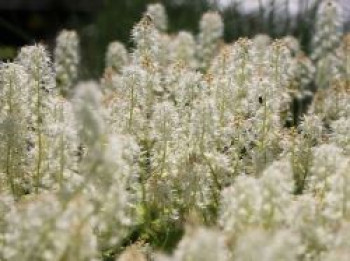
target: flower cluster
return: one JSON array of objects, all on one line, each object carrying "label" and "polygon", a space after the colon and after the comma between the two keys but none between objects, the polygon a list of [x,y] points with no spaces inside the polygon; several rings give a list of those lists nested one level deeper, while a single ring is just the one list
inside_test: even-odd
[{"label": "flower cluster", "polygon": [[[210,12],[203,15],[198,35],[183,31],[176,34],[167,34],[167,17],[164,7],[159,4],[150,5],[139,23],[131,31],[134,48],[129,50],[120,42],[114,41],[107,47],[105,72],[100,80],[79,82],[79,37],[74,31],[63,31],[58,35],[53,61],[44,45],[22,47],[15,61],[1,64],[0,72],[0,260],[49,260],[85,261],[110,260],[177,260],[286,260],[291,261],[346,260],[350,249],[347,237],[350,221],[350,152],[349,35],[342,39],[336,1],[326,0],[320,5],[312,58],[302,53],[298,40],[291,36],[275,40],[266,35],[257,35],[252,39],[242,38],[230,44],[223,41],[223,22],[219,13]],[[159,253],[162,249],[172,254]]]}]

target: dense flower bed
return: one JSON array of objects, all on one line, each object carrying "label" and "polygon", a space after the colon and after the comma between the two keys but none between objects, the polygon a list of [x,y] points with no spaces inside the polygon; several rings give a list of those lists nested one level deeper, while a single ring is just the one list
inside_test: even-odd
[{"label": "dense flower bed", "polygon": [[348,237],[350,222],[350,38],[342,34],[340,9],[334,1],[326,0],[320,7],[314,39],[313,52],[309,58],[302,52],[297,39],[290,36],[275,40],[266,35],[258,35],[252,39],[243,38],[231,44],[222,42],[223,23],[219,13],[205,13],[200,22],[200,33],[196,36],[184,31],[174,35],[167,34],[167,16],[161,4],[150,5],[144,16],[131,32],[135,47],[130,53],[120,42],[111,43],[107,49],[105,74],[99,81],[79,82],[79,36],[73,31],[62,31],[58,37],[53,60],[43,45],[22,47],[15,61],[2,64],[0,70],[0,259],[9,261],[50,260],[80,261],[93,260],[202,260],[267,260],[348,260],[350,249]]}]

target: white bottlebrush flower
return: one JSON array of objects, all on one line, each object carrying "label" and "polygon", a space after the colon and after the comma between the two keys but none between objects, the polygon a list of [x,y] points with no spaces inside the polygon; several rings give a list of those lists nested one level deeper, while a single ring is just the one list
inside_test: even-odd
[{"label": "white bottlebrush flower", "polygon": [[350,114],[350,107],[349,103],[350,99],[350,94],[346,90],[346,85],[339,82],[333,85],[329,88],[320,90],[316,93],[315,98],[310,111],[311,112],[321,117],[326,124],[330,125],[332,121],[336,121],[342,117],[348,117]]},{"label": "white bottlebrush flower", "polygon": [[122,68],[127,64],[129,59],[129,55],[127,50],[123,44],[117,41],[116,41],[114,42],[113,42],[108,45],[106,54],[105,59],[106,69],[110,67],[113,71],[118,73],[121,72]]},{"label": "white bottlebrush flower", "polygon": [[288,83],[289,78],[288,77],[288,72],[291,66],[292,62],[292,58],[291,51],[288,47],[286,42],[282,40],[275,40],[271,45],[269,49],[269,57],[268,59],[270,67],[271,68],[267,68],[271,70],[269,73],[271,80],[277,85],[276,88],[285,88]]},{"label": "white bottlebrush flower", "polygon": [[218,109],[216,106],[215,100],[210,97],[203,95],[202,97],[198,97],[193,105],[193,109],[191,117],[191,122],[189,122],[190,129],[189,129],[192,140],[191,142],[200,152],[204,152],[207,148],[209,151],[211,147],[215,145],[215,141],[216,141],[219,135],[219,114]]},{"label": "white bottlebrush flower", "polygon": [[250,111],[250,119],[246,120],[247,125],[246,129],[245,138],[248,144],[254,147],[247,152],[247,154],[251,161],[251,168],[250,172],[258,174],[271,162],[275,159],[276,156],[282,152],[282,148],[280,146],[280,134],[282,126],[279,111],[283,99],[280,95],[280,90],[273,91],[274,89],[273,84],[269,84],[269,79],[259,78],[254,89],[249,91],[246,105],[247,107],[246,111]]},{"label": "white bottlebrush flower", "polygon": [[[99,87],[96,83],[90,82],[82,83],[77,87],[77,92],[75,100],[76,112],[76,117],[78,121],[79,134],[82,144],[86,151],[81,161],[80,168],[80,172],[84,179],[83,184],[73,193],[77,193],[81,189],[93,205],[97,221],[96,229],[98,236],[100,248],[105,249],[118,243],[121,238],[126,234],[126,228],[131,224],[130,215],[130,191],[128,191],[129,182],[134,174],[133,162],[133,154],[137,152],[134,145],[130,142],[123,142],[123,138],[110,135],[107,131],[105,121],[105,112],[102,107],[101,100],[101,95],[98,89]],[[117,235],[114,231],[118,231]]]},{"label": "white bottlebrush flower", "polygon": [[107,110],[107,119],[111,134],[112,133],[134,134],[138,136],[147,124],[147,115],[151,110],[153,102],[153,87],[157,84],[152,84],[152,80],[158,80],[156,79],[151,79],[146,71],[139,66],[133,66],[131,65],[124,68],[118,80],[117,85],[110,97],[105,103]]},{"label": "white bottlebrush flower", "polygon": [[336,55],[336,50],[339,46],[341,42],[342,29],[342,11],[340,6],[336,0],[326,0],[321,3],[318,11],[315,32],[313,40],[313,51],[311,57],[316,63],[316,83],[319,88],[327,88],[331,86],[338,73],[337,68],[339,58]]},{"label": "white bottlebrush flower", "polygon": [[261,260],[266,261],[276,260],[277,261],[297,261],[301,251],[302,251],[302,246],[299,238],[297,234],[289,230],[281,230],[275,233],[266,231],[259,229],[255,229],[251,230],[247,230],[245,234],[240,237],[236,246],[233,251],[234,253],[234,260],[241,261]]},{"label": "white bottlebrush flower", "polygon": [[247,228],[259,224],[260,220],[259,214],[261,207],[261,197],[255,196],[261,194],[261,188],[258,180],[252,177],[242,175],[237,177],[233,185],[223,190],[222,194],[220,212],[219,219],[219,223],[225,233],[230,237],[235,238]]},{"label": "white bottlebrush flower", "polygon": [[313,51],[312,56],[313,60],[318,60],[330,53],[334,53],[336,49],[339,45],[341,40],[342,28],[342,11],[340,6],[336,0],[326,0],[321,3],[318,11],[314,38],[313,39]]},{"label": "white bottlebrush flower", "polygon": [[260,178],[261,186],[261,192],[262,204],[260,212],[262,224],[266,227],[273,227],[283,223],[287,220],[288,213],[287,209],[291,202],[291,195],[293,191],[293,173],[291,163],[285,159],[278,162],[274,162],[262,173],[262,177]]},{"label": "white bottlebrush flower", "polygon": [[146,14],[150,16],[152,18],[155,25],[158,30],[162,31],[166,31],[168,27],[168,20],[165,8],[162,4],[158,3],[154,4],[151,4],[147,6]]},{"label": "white bottlebrush flower", "polygon": [[333,223],[338,224],[342,222],[342,220],[349,220],[350,216],[350,179],[349,175],[350,167],[350,162],[349,158],[342,158],[344,159],[339,159],[336,168],[334,168],[334,174],[330,178],[330,186],[329,190],[325,193],[324,200],[324,208],[322,214],[328,221]]},{"label": "white bottlebrush flower", "polygon": [[132,38],[135,44],[135,49],[132,54],[132,59],[133,63],[137,64],[142,66],[150,71],[157,69],[162,59],[162,44],[161,35],[159,31],[157,30],[152,17],[145,15],[139,23],[135,25],[132,31]]},{"label": "white bottlebrush flower", "polygon": [[56,188],[64,189],[62,191],[71,191],[79,185],[80,179],[78,174],[78,165],[80,149],[77,126],[77,122],[74,113],[73,103],[63,98],[58,98],[53,100],[52,121],[48,127],[48,131],[51,143],[48,149],[48,154],[50,166],[43,178],[47,180],[47,183],[54,181]]},{"label": "white bottlebrush flower", "polygon": [[200,67],[205,71],[208,67],[210,62],[218,51],[219,46],[219,42],[222,36],[223,36],[224,26],[221,16],[217,13],[212,12],[208,12],[202,16],[200,23],[200,33],[198,37],[198,44],[197,55],[200,63]]},{"label": "white bottlebrush flower", "polygon": [[219,223],[228,236],[236,239],[244,230],[257,226],[261,226],[268,229],[278,227],[287,222],[287,207],[291,201],[291,193],[293,189],[292,170],[289,162],[284,161],[274,163],[263,172],[262,177],[258,179],[247,176],[238,176],[231,187],[227,188],[222,192],[221,207],[219,219]]},{"label": "white bottlebrush flower", "polygon": [[13,261],[18,260],[28,261],[31,260],[57,260],[61,259],[70,260],[93,261],[98,260],[97,249],[97,243],[92,226],[94,221],[92,205],[85,199],[81,197],[76,197],[64,205],[55,195],[46,193],[38,197],[34,197],[26,202],[16,203],[5,216],[6,228],[4,235],[4,240],[0,252],[0,256],[5,260]]},{"label": "white bottlebrush flower", "polygon": [[0,173],[3,173],[7,184],[10,185],[6,188],[12,192],[13,196],[20,196],[24,191],[28,185],[28,176],[26,172],[27,156],[27,143],[28,131],[27,118],[29,114],[27,106],[28,90],[22,87],[27,86],[28,80],[28,75],[22,66],[11,63],[3,65],[0,69],[0,77],[2,85],[0,89],[1,104],[0,105],[0,149],[2,152],[0,155]]},{"label": "white bottlebrush flower", "polygon": [[338,171],[342,171],[343,168],[347,166],[347,159],[344,155],[342,149],[333,144],[325,144],[318,147],[314,148],[313,155],[312,166],[310,170],[310,174],[307,180],[307,191],[308,191],[316,195],[322,199],[326,193],[330,190],[333,177]]},{"label": "white bottlebrush flower", "polygon": [[323,140],[325,130],[324,130],[322,118],[315,114],[309,114],[304,116],[301,123],[299,127],[300,131],[303,136],[308,142],[311,145],[317,144],[321,144]]},{"label": "white bottlebrush flower", "polygon": [[171,102],[166,102],[156,103],[153,109],[153,114],[154,114],[150,123],[151,131],[151,138],[157,142],[162,143],[166,143],[170,141],[175,138],[176,133],[175,132],[178,126],[179,122],[178,115],[176,109]]},{"label": "white bottlebrush flower", "polygon": [[150,159],[151,163],[150,169],[152,173],[147,173],[150,177],[143,180],[143,186],[147,187],[148,200],[151,202],[157,202],[157,205],[166,208],[171,212],[171,206],[172,200],[175,200],[174,185],[176,181],[177,177],[173,175],[173,170],[176,166],[174,161],[177,145],[180,138],[177,130],[179,123],[179,118],[176,110],[172,103],[168,102],[162,102],[155,104],[153,110],[153,114],[149,124],[150,129],[147,138],[148,140],[152,141],[152,146],[149,152],[152,155]]},{"label": "white bottlebrush flower", "polygon": [[[253,59],[256,55],[255,51],[253,47],[253,42],[246,38],[241,38],[235,42],[231,45],[224,46],[220,51],[218,55],[212,60],[211,65],[209,72],[214,76],[214,80],[217,77],[227,79],[228,82],[233,85],[231,88],[236,89],[237,94],[234,96],[244,96],[247,87],[251,81],[255,63]],[[239,101],[235,99],[235,103]],[[235,83],[234,85],[231,83]]]},{"label": "white bottlebrush flower", "polygon": [[330,136],[330,140],[336,144],[341,148],[343,148],[346,153],[349,154],[350,152],[350,135],[349,137],[350,129],[350,120],[349,118],[345,118],[343,117],[338,120],[331,123],[331,127],[333,131],[331,135]]},{"label": "white bottlebrush flower", "polygon": [[55,55],[54,59],[55,63],[56,76],[57,86],[60,90],[61,94],[65,95],[71,94],[72,90],[78,79],[78,74],[80,58],[80,43],[78,34],[74,31],[62,30],[56,40]]},{"label": "white bottlebrush flower", "polygon": [[167,55],[170,55],[170,60],[173,62],[178,62],[182,63],[186,66],[188,66],[191,68],[195,68],[197,64],[196,59],[195,61],[196,47],[196,43],[194,37],[191,33],[184,31],[180,31],[170,43],[170,53]]},{"label": "white bottlebrush flower", "polygon": [[38,88],[43,89],[41,90],[47,92],[51,92],[55,87],[55,82],[52,64],[52,62],[47,50],[43,45],[38,44],[38,45],[22,47],[17,57],[16,62],[23,66],[34,83],[33,92]]},{"label": "white bottlebrush flower", "polygon": [[292,203],[288,209],[288,223],[290,228],[298,234],[300,235],[301,240],[304,250],[301,256],[306,260],[313,260],[318,257],[322,253],[326,251],[331,245],[333,238],[332,232],[325,221],[322,217],[322,211],[320,203],[317,199],[310,195],[306,194],[307,195],[301,195],[295,198]]},{"label": "white bottlebrush flower", "polygon": [[27,122],[29,130],[29,142],[31,145],[28,150],[29,164],[29,172],[33,178],[33,187],[36,192],[46,186],[41,182],[45,172],[49,167],[48,152],[48,148],[50,145],[50,135],[48,132],[48,128],[53,120],[52,113],[54,105],[53,99],[55,91],[55,80],[51,60],[47,51],[43,45],[36,45],[34,46],[27,46],[20,49],[16,62],[24,67],[29,77],[27,85],[28,91],[28,100],[26,103],[28,112]]},{"label": "white bottlebrush flower", "polygon": [[102,95],[97,84],[93,82],[87,82],[85,83],[81,83],[77,86],[75,96],[73,100],[76,110],[76,116],[79,122],[78,129],[80,138],[82,142],[88,146],[92,146],[100,142],[102,138],[106,131],[106,127],[104,123],[104,116],[101,104],[102,100]]},{"label": "white bottlebrush flower", "polygon": [[255,48],[258,49],[265,49],[270,45],[272,40],[270,36],[266,34],[257,34],[252,40]]},{"label": "white bottlebrush flower", "polygon": [[171,259],[169,260],[177,261],[198,260],[209,261],[216,260],[220,260],[224,261],[229,260],[229,254],[228,250],[226,246],[224,237],[218,232],[203,228],[199,228],[193,231],[187,231],[185,235],[177,247]]},{"label": "white bottlebrush flower", "polygon": [[309,87],[314,78],[315,74],[315,67],[312,62],[308,57],[303,54],[298,54],[293,60],[289,72],[291,75],[290,83],[292,88],[300,91],[307,90]]},{"label": "white bottlebrush flower", "polygon": [[[192,71],[180,66],[174,65],[175,66],[170,66],[166,72],[168,76],[165,80],[165,85],[169,94],[169,98],[173,99],[175,103],[178,107],[183,108],[186,106],[192,105],[196,99],[202,91],[202,75],[198,72]],[[184,111],[180,108],[179,113],[181,113]]]},{"label": "white bottlebrush flower", "polygon": [[281,41],[285,42],[286,45],[294,56],[298,54],[301,50],[301,48],[300,43],[298,39],[292,36],[287,36],[281,39],[283,40]]},{"label": "white bottlebrush flower", "polygon": [[316,65],[316,70],[315,81],[318,88],[323,89],[331,88],[332,86],[336,84],[336,82],[341,75],[341,70],[340,72],[339,68],[341,65],[340,58],[335,55],[336,54],[328,53],[323,56],[317,61],[316,62],[315,67]]}]

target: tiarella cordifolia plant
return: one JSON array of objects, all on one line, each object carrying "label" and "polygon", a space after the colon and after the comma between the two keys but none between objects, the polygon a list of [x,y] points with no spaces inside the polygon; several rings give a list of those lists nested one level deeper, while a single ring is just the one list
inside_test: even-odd
[{"label": "tiarella cordifolia plant", "polygon": [[330,188],[330,184],[332,176],[336,174],[335,169],[341,171],[347,164],[347,160],[342,154],[342,150],[332,144],[326,144],[315,148],[313,154],[313,162],[307,182],[307,191],[314,194],[318,197],[323,198],[325,194]]},{"label": "tiarella cordifolia plant", "polygon": [[132,37],[136,47],[133,53],[133,63],[144,66],[149,69],[158,69],[159,63],[161,59],[160,55],[161,53],[161,48],[162,44],[161,39],[161,34],[155,26],[154,19],[150,16],[145,15],[142,19],[133,29],[132,33]]},{"label": "tiarella cordifolia plant", "polygon": [[224,27],[221,16],[217,13],[210,12],[203,15],[200,24],[200,33],[198,37],[198,44],[197,55],[200,62],[200,67],[205,70],[208,67],[211,60],[215,55],[218,48],[218,46],[223,35],[223,27]]},{"label": "tiarella cordifolia plant", "polygon": [[1,152],[0,160],[2,190],[7,191],[9,189],[14,197],[19,196],[25,192],[25,186],[29,181],[28,173],[26,173],[27,155],[27,147],[28,129],[27,125],[28,109],[26,106],[29,96],[28,90],[22,88],[28,84],[28,75],[23,67],[19,65],[11,63],[3,64],[1,70],[1,95],[2,102],[0,106],[0,123]]},{"label": "tiarella cordifolia plant", "polygon": [[252,177],[244,176],[238,176],[234,184],[230,187],[225,189],[222,194],[221,206],[222,210],[220,214],[219,222],[223,229],[227,233],[232,235],[230,236],[236,237],[249,226],[255,226],[259,221],[259,217],[258,213],[261,207],[261,198],[254,196],[261,192],[258,180]]},{"label": "tiarella cordifolia plant", "polygon": [[28,170],[32,178],[33,183],[32,188],[38,193],[40,189],[51,185],[51,177],[47,177],[47,171],[50,165],[48,158],[48,150],[51,141],[50,134],[48,129],[53,120],[52,115],[55,104],[53,98],[56,91],[55,88],[56,85],[51,60],[47,51],[43,45],[36,45],[34,46],[28,46],[21,49],[17,58],[17,63],[23,66],[27,72],[28,76],[28,82],[26,86],[28,93],[27,108],[28,112],[27,123],[27,127],[29,131],[28,140],[28,148],[29,166]]},{"label": "tiarella cordifolia plant", "polygon": [[54,120],[50,125],[49,131],[51,139],[51,144],[48,151],[48,155],[50,163],[50,171],[49,169],[50,176],[55,182],[55,186],[59,187],[67,192],[72,190],[79,182],[78,167],[78,163],[80,159],[79,152],[79,143],[77,127],[77,121],[74,112],[72,103],[62,97],[57,96],[55,100],[55,106],[53,110],[52,116]]},{"label": "tiarella cordifolia plant", "polygon": [[[131,141],[124,141],[122,137],[116,137],[108,133],[104,120],[104,112],[100,103],[102,97],[98,85],[92,82],[87,83],[82,83],[77,87],[77,91],[75,99],[76,115],[80,122],[80,127],[78,129],[81,145],[83,149],[83,156],[79,167],[83,180],[82,186],[73,191],[73,195],[82,191],[90,200],[94,207],[96,218],[98,223],[96,228],[101,244],[101,248],[116,244],[120,239],[123,233],[124,226],[132,225],[128,209],[131,202],[128,199],[130,193],[127,189],[127,181],[132,176],[133,153],[137,153],[137,146],[135,147]],[[118,231],[118,235],[113,233],[114,229]],[[126,149],[130,150],[128,153]]]},{"label": "tiarella cordifolia plant", "polygon": [[293,56],[297,56],[301,51],[301,47],[298,39],[292,36],[287,36],[282,39],[290,50],[293,55]]},{"label": "tiarella cordifolia plant", "polygon": [[152,5],[148,5],[147,9],[146,14],[151,17],[154,22],[157,29],[161,31],[166,31],[168,27],[168,20],[167,16],[166,11],[163,5],[159,4],[150,4]]},{"label": "tiarella cordifolia plant", "polygon": [[72,90],[78,79],[78,74],[80,58],[80,54],[79,52],[80,46],[79,38],[76,32],[74,31],[63,30],[59,35],[56,40],[55,57],[54,56],[55,62],[56,77],[57,87],[59,88],[61,93],[65,96],[71,94]]},{"label": "tiarella cordifolia plant", "polygon": [[120,73],[121,69],[127,64],[129,58],[128,56],[128,52],[124,45],[121,43],[117,41],[110,43],[107,49],[105,60],[106,66],[106,68],[110,68],[113,72]]},{"label": "tiarella cordifolia plant", "polygon": [[319,13],[317,17],[313,47],[312,58],[316,63],[316,82],[319,88],[325,88],[330,87],[332,81],[338,77],[339,71],[338,69],[339,65],[339,60],[336,54],[336,51],[341,42],[342,28],[342,20],[341,8],[336,0],[324,0],[319,7]]},{"label": "tiarella cordifolia plant", "polygon": [[312,159],[312,148],[322,143],[323,139],[324,132],[323,123],[319,117],[315,115],[305,115],[298,129],[291,129],[291,130],[287,137],[286,148],[288,148],[284,151],[288,154],[292,163],[295,186],[295,193],[299,194],[303,192],[310,171]]},{"label": "tiarella cordifolia plant", "polygon": [[350,152],[350,139],[349,135],[350,127],[350,122],[349,118],[348,118],[343,117],[338,120],[332,122],[331,127],[333,131],[333,133],[331,136],[331,141],[335,142],[337,146],[338,146],[344,149],[347,154],[349,154]]},{"label": "tiarella cordifolia plant", "polygon": [[196,43],[194,37],[191,33],[183,31],[179,32],[177,36],[172,40],[170,44],[169,49],[170,60],[173,62],[177,62],[182,63],[186,66],[188,66],[191,68],[195,68],[197,64],[197,62],[195,58],[196,50]]},{"label": "tiarella cordifolia plant", "polygon": [[307,194],[296,197],[289,208],[288,223],[288,227],[290,227],[293,232],[299,235],[302,249],[299,258],[302,260],[313,260],[319,257],[320,253],[325,251],[332,241],[332,234],[327,225],[324,221],[322,217],[320,206],[320,202],[313,197]]},{"label": "tiarella cordifolia plant", "polygon": [[[150,5],[139,23],[135,25],[131,33],[134,47],[129,51],[117,40],[107,47],[105,72],[100,81],[77,83],[78,61],[78,35],[64,30],[57,39],[54,64],[44,45],[24,46],[13,63],[3,63],[0,68],[0,259],[5,260],[182,260],[292,260],[305,261],[342,259],[350,249],[345,237],[349,222],[350,194],[349,124],[350,114],[348,36],[340,43],[337,2],[325,0],[320,7],[312,57],[303,54],[296,39],[290,36],[274,40],[267,35],[257,35],[252,39],[242,38],[232,43],[222,42],[223,24],[219,13],[208,12],[199,23],[200,31],[196,38],[189,32],[167,35],[167,16],[161,4]],[[330,88],[317,89],[316,85]]]},{"label": "tiarella cordifolia plant", "polygon": [[[267,168],[259,179],[245,176],[239,176],[233,185],[225,190],[222,195],[222,207],[220,214],[219,221],[225,232],[231,237],[235,239],[247,229],[254,227],[259,226],[269,229],[277,227],[285,222],[287,206],[290,204],[293,180],[292,169],[288,161],[275,162],[268,168]],[[254,197],[257,193],[261,197]]]},{"label": "tiarella cordifolia plant", "polygon": [[67,260],[98,260],[97,244],[96,237],[92,228],[91,219],[93,209],[90,203],[83,198],[77,197],[66,204],[61,202],[55,195],[44,193],[43,194],[12,206],[11,210],[6,213],[5,218],[6,231],[0,252],[0,256],[5,260],[41,260],[39,261],[60,259]]},{"label": "tiarella cordifolia plant", "polygon": [[302,54],[298,54],[293,60],[291,73],[292,73],[290,85],[291,88],[298,91],[302,91],[306,90],[311,89],[310,83],[311,84],[314,78],[315,74],[315,70],[314,66],[312,62],[306,55]]},{"label": "tiarella cordifolia plant", "polygon": [[338,48],[341,40],[342,32],[342,21],[341,8],[336,0],[326,0],[322,2],[319,8],[319,13],[317,17],[317,21],[315,31],[315,35],[313,43],[314,50],[313,51],[312,58],[315,60],[319,60],[326,55],[330,53],[335,53],[336,48]]},{"label": "tiarella cordifolia plant", "polygon": [[302,250],[302,247],[299,236],[291,231],[287,230],[281,230],[277,232],[267,232],[263,230],[257,229],[250,229],[244,236],[240,237],[235,251],[233,259],[238,261],[261,260],[285,260],[294,261],[298,260],[298,258]]}]

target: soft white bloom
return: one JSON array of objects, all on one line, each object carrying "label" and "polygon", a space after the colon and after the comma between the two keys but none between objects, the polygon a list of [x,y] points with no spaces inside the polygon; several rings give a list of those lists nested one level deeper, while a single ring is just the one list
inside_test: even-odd
[{"label": "soft white bloom", "polygon": [[326,0],[321,2],[317,16],[316,27],[316,32],[313,39],[313,52],[312,57],[314,60],[318,60],[329,53],[333,53],[340,43],[342,31],[342,11],[340,6],[336,0]]},{"label": "soft white bloom", "polygon": [[187,231],[184,237],[180,242],[171,259],[171,260],[176,261],[198,260],[209,261],[216,260],[220,260],[224,261],[229,260],[229,253],[226,247],[224,237],[218,232],[203,228],[199,228],[193,231]]},{"label": "soft white bloom", "polygon": [[219,222],[225,233],[231,237],[236,237],[247,228],[259,224],[260,220],[259,214],[262,204],[262,198],[255,195],[261,195],[261,188],[258,180],[254,178],[242,175],[237,177],[234,184],[230,187],[223,190],[222,195]]},{"label": "soft white bloom", "polygon": [[287,36],[282,39],[285,43],[288,48],[289,48],[293,55],[297,55],[301,50],[301,48],[300,43],[298,39],[292,36]]},{"label": "soft white bloom", "polygon": [[25,190],[25,183],[30,182],[28,175],[26,174],[27,154],[27,142],[28,132],[27,117],[30,115],[27,107],[28,91],[24,86],[26,86],[28,82],[28,75],[22,66],[11,63],[3,65],[0,69],[0,77],[2,85],[0,89],[1,104],[0,105],[0,173],[3,173],[7,185],[3,187],[12,192],[13,196],[20,196]]},{"label": "soft white bloom", "polygon": [[[97,221],[96,230],[99,240],[100,248],[104,249],[110,246],[117,244],[121,238],[125,235],[127,227],[131,225],[130,212],[130,191],[128,191],[129,182],[132,182],[135,169],[133,167],[133,155],[139,152],[137,147],[130,142],[124,142],[122,137],[111,135],[107,132],[104,116],[105,112],[101,105],[101,96],[98,89],[98,85],[92,82],[87,82],[78,86],[75,100],[76,114],[79,126],[79,135],[83,146],[86,151],[81,161],[80,171],[84,179],[83,184],[74,191],[74,193],[83,192],[93,205]],[[117,235],[112,232],[118,231]]]},{"label": "soft white bloom", "polygon": [[275,233],[267,232],[263,230],[257,229],[249,230],[243,235],[239,237],[237,245],[234,250],[234,260],[241,261],[261,260],[266,261],[276,260],[277,261],[294,261],[298,260],[299,255],[302,250],[302,247],[299,236],[291,231],[287,230],[281,230]]},{"label": "soft white bloom", "polygon": [[[45,47],[39,44],[40,45],[28,46],[22,47],[18,55],[17,59],[17,63],[21,64],[27,71],[32,78],[33,84],[40,86],[37,88],[42,88],[42,90],[50,93],[55,86],[55,83],[53,71],[52,64],[50,57]],[[35,91],[37,87],[34,86],[32,91]]]},{"label": "soft white bloom", "polygon": [[26,103],[28,114],[27,121],[28,129],[30,130],[28,140],[29,146],[28,151],[29,167],[28,171],[33,178],[33,187],[37,193],[40,189],[47,188],[43,182],[42,178],[49,167],[50,163],[48,159],[48,149],[51,139],[49,131],[49,127],[53,120],[53,110],[55,106],[54,98],[55,90],[55,78],[53,71],[51,60],[47,51],[44,46],[40,45],[22,47],[17,58],[16,62],[24,67],[29,77],[26,85],[28,92],[28,99]]},{"label": "soft white bloom", "polygon": [[335,53],[341,42],[342,29],[342,11],[340,6],[336,0],[326,0],[321,3],[317,17],[315,33],[313,40],[313,51],[311,56],[314,61],[316,61],[316,83],[320,89],[330,87],[333,83],[332,81],[336,78],[337,70],[337,64],[339,60]]},{"label": "soft white bloom", "polygon": [[208,67],[211,60],[215,55],[218,51],[219,41],[223,35],[224,25],[221,16],[217,13],[212,12],[208,12],[202,16],[200,23],[200,33],[198,37],[198,44],[197,55],[200,62],[200,68],[204,69],[204,71]]},{"label": "soft white bloom", "polygon": [[166,31],[168,26],[168,20],[167,16],[166,11],[163,5],[159,3],[155,4],[151,4],[147,6],[146,14],[150,16],[152,18],[155,25],[158,30],[162,31]]},{"label": "soft white bloom", "polygon": [[291,75],[291,80],[290,85],[291,83],[293,89],[302,90],[306,90],[311,88],[309,87],[313,80],[315,75],[316,70],[314,65],[310,59],[306,56],[303,54],[298,54],[292,61],[291,67],[289,71]]},{"label": "soft white bloom", "polygon": [[197,63],[195,59],[196,49],[196,43],[194,37],[191,33],[185,31],[181,31],[175,37],[175,38],[170,41],[170,47],[169,45],[170,50],[168,55],[170,55],[170,60],[173,62],[178,62],[183,63],[187,66],[194,68],[196,67]]},{"label": "soft white bloom", "polygon": [[110,68],[114,71],[117,72],[121,72],[122,68],[127,64],[129,59],[128,55],[129,55],[127,50],[123,44],[117,41],[116,41],[109,44],[106,53],[105,61],[106,65],[106,68]]},{"label": "soft white bloom", "polygon": [[141,65],[148,70],[152,71],[159,68],[158,67],[162,58],[162,45],[161,34],[156,28],[155,24],[152,17],[145,15],[139,23],[135,25],[132,31],[132,37],[136,47],[132,55],[132,62]]},{"label": "soft white bloom", "polygon": [[89,260],[93,261],[98,260],[97,249],[97,242],[93,230],[93,210],[92,206],[85,198],[77,197],[66,204],[61,203],[55,195],[46,193],[38,197],[34,197],[26,202],[19,203],[13,206],[10,211],[6,213],[5,219],[6,225],[6,230],[4,236],[4,241],[0,250],[0,257],[10,261],[21,260],[25,261],[34,260],[49,260],[58,259],[63,257],[67,260],[79,260],[84,261]]},{"label": "soft white bloom", "polygon": [[348,118],[340,118],[339,120],[332,122],[331,126],[333,131],[331,135],[331,141],[335,142],[339,147],[343,148],[346,152],[348,155],[350,152],[350,135],[349,137],[350,129],[350,119]]},{"label": "soft white bloom", "polygon": [[261,184],[261,194],[262,206],[260,215],[261,215],[263,225],[267,227],[272,227],[276,225],[280,224],[286,221],[288,213],[287,209],[291,202],[291,194],[293,191],[293,174],[292,167],[289,161],[285,159],[281,161],[273,163],[264,171],[260,180]]},{"label": "soft white bloom", "polygon": [[310,195],[301,195],[296,197],[288,210],[289,215],[287,216],[289,220],[289,225],[293,231],[299,234],[304,248],[303,255],[306,260],[312,260],[318,257],[320,253],[325,252],[330,245],[333,239],[333,236],[330,229],[325,221],[322,217],[321,207],[319,202],[315,198]]},{"label": "soft white bloom", "polygon": [[69,94],[76,83],[78,78],[78,74],[80,58],[80,43],[78,34],[74,31],[62,30],[56,39],[55,58],[54,56],[55,64],[56,76],[57,86],[60,90],[63,95]]},{"label": "soft white bloom", "polygon": [[334,176],[337,175],[337,172],[342,171],[347,165],[348,160],[343,154],[343,150],[333,144],[326,144],[315,148],[313,152],[313,157],[312,166],[310,170],[310,173],[307,179],[307,191],[311,192],[316,195],[322,198],[326,192],[330,190],[331,186],[331,182]]}]

